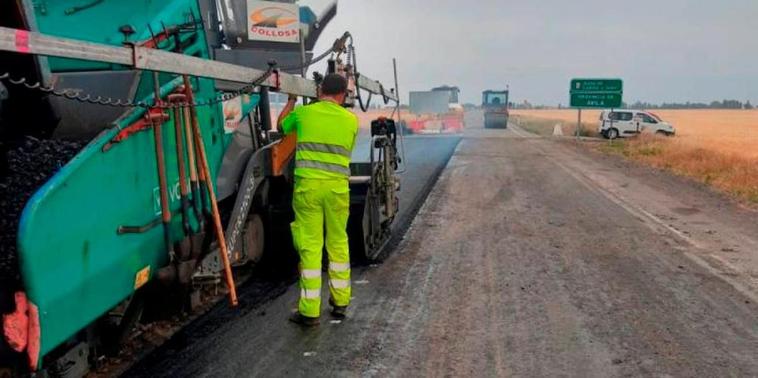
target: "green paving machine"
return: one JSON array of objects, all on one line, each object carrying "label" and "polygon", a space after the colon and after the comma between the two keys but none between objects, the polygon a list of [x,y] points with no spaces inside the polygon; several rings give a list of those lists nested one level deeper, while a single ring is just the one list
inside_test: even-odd
[{"label": "green paving machine", "polygon": [[[314,44],[336,12],[336,3],[319,16],[292,1],[170,0],[161,1],[47,0],[16,0],[0,4],[0,197],[4,217],[0,242],[0,310],[3,334],[0,338],[0,373],[38,372],[61,377],[83,376],[102,352],[122,340],[149,304],[141,293],[152,290],[185,303],[202,284],[226,282],[232,305],[236,303],[233,267],[260,261],[267,254],[293,254],[287,226],[291,220],[292,164],[295,140],[277,134],[272,128],[272,99],[282,93],[316,99],[319,74],[337,71],[351,81],[355,99],[363,90],[397,103],[395,92],[357,72],[351,36],[347,33],[322,54],[313,55]],[[352,164],[350,235],[351,251],[357,259],[371,260],[388,238],[391,222],[397,210],[397,136],[393,120],[381,119],[371,127],[371,160]],[[304,78],[307,67],[320,67],[311,80]]]}]

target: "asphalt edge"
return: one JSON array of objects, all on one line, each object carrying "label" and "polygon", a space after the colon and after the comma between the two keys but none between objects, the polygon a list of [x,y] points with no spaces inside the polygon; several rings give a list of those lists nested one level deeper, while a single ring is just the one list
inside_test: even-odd
[{"label": "asphalt edge", "polygon": [[416,222],[418,216],[426,206],[430,197],[438,188],[438,184],[441,178],[448,172],[452,162],[459,151],[461,144],[466,137],[462,134],[452,152],[447,158],[444,163],[439,165],[430,177],[431,178],[427,184],[413,199],[412,206],[408,212],[407,217],[404,221],[398,224],[398,228],[393,234],[378,257],[376,262],[381,263],[393,255],[406,239],[406,235],[410,232]]}]

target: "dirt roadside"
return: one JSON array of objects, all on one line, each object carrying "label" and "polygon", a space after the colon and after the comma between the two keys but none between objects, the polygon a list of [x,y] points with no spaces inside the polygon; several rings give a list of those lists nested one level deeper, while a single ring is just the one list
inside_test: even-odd
[{"label": "dirt roadside", "polygon": [[[605,197],[626,212],[639,218],[655,233],[675,237],[676,241],[689,247],[686,253],[690,259],[728,280],[734,286],[758,304],[758,211],[744,206],[704,184],[615,156],[601,153],[571,139],[559,139],[546,151],[546,157],[581,183],[589,190]],[[520,136],[533,136],[515,127]],[[544,152],[546,147],[536,147]]]},{"label": "dirt roadside", "polygon": [[399,333],[416,335],[395,340],[414,339],[414,348],[389,371],[433,375],[584,376],[747,376],[758,374],[754,351],[758,344],[758,322],[755,279],[756,259],[756,214],[687,181],[621,161],[604,160],[574,145],[537,138],[513,128],[508,134],[484,130],[470,130],[429,201],[417,219],[405,253],[416,254],[415,259],[431,262],[422,292],[412,295],[425,318]]}]

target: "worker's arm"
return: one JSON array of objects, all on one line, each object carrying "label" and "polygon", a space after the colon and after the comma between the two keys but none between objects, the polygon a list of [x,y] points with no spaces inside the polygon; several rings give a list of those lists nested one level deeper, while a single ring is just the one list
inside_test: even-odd
[{"label": "worker's arm", "polygon": [[296,104],[297,100],[297,96],[293,95],[289,95],[288,100],[285,106],[282,110],[278,118],[277,125],[277,130],[286,134],[292,130],[287,130],[283,126],[285,120],[290,114],[293,110]]}]

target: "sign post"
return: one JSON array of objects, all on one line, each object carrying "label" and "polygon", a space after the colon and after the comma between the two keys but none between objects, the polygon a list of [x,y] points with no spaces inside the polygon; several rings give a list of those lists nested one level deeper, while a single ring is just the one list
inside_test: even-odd
[{"label": "sign post", "polygon": [[617,108],[621,107],[623,94],[623,81],[620,79],[584,78],[576,78],[571,80],[570,87],[570,106],[578,109],[578,122],[576,132],[577,139],[581,132],[581,110],[584,108],[596,108],[600,109]]}]

